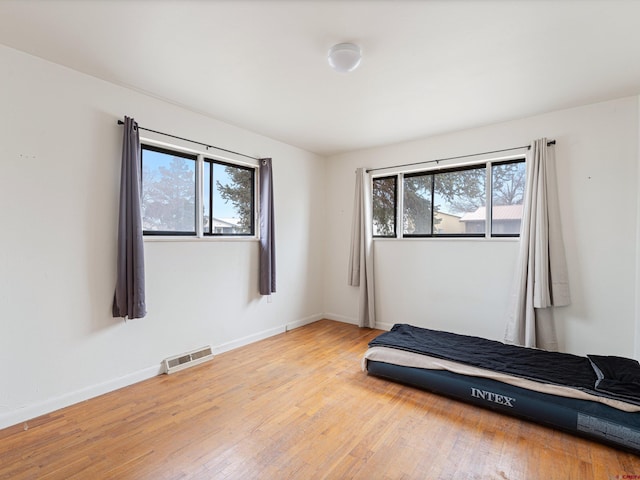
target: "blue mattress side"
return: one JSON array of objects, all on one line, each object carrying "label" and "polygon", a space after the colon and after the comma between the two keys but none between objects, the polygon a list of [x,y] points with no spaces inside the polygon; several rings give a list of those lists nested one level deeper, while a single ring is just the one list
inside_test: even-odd
[{"label": "blue mattress side", "polygon": [[597,402],[556,396],[502,383],[494,380],[457,374],[449,371],[431,370],[395,365],[382,362],[368,360],[366,369],[370,374],[424,389],[472,404],[555,428],[587,438],[611,445],[640,455],[640,413],[625,412]]}]

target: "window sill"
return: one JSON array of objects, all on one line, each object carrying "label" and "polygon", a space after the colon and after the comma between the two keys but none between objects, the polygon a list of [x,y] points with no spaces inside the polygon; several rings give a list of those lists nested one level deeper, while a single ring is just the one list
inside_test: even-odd
[{"label": "window sill", "polygon": [[150,235],[148,236],[143,236],[143,241],[146,242],[258,242],[260,238],[253,236],[240,237],[218,236],[205,236],[201,237],[193,236],[172,236]]},{"label": "window sill", "polygon": [[412,242],[429,241],[434,241],[438,242],[449,241],[459,242],[463,241],[482,242],[518,242],[521,237],[473,237],[471,236],[467,237],[444,236],[440,237],[374,237],[372,241],[380,241],[384,242],[391,241],[408,241]]}]

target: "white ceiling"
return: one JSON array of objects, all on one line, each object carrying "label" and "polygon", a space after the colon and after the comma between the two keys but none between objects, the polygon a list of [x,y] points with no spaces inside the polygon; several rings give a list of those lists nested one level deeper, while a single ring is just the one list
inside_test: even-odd
[{"label": "white ceiling", "polygon": [[[120,85],[124,85],[249,130],[324,155],[412,139],[640,93],[640,0],[477,0],[421,1],[253,0],[0,0],[0,43]],[[361,67],[349,74],[334,73],[327,64],[326,53],[333,44],[348,41],[358,43],[364,52]]]}]

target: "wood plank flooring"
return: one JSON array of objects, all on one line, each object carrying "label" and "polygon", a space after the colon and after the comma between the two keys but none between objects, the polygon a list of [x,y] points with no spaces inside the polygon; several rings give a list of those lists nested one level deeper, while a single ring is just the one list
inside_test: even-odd
[{"label": "wood plank flooring", "polygon": [[360,371],[360,360],[369,340],[382,332],[325,320],[217,356],[210,362],[169,376],[163,375],[29,421],[27,431],[22,424],[0,431],[0,478],[5,479],[389,479],[640,479],[640,458],[597,443],[370,376]]}]

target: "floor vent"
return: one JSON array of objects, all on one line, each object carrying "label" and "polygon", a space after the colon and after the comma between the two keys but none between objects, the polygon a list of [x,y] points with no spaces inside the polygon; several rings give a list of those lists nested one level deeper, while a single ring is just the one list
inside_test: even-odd
[{"label": "floor vent", "polygon": [[163,361],[165,369],[165,373],[169,374],[200,364],[213,358],[212,348],[208,346],[196,350],[168,358]]}]

